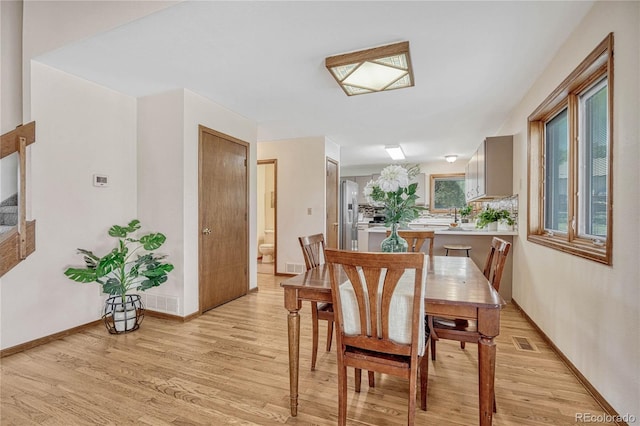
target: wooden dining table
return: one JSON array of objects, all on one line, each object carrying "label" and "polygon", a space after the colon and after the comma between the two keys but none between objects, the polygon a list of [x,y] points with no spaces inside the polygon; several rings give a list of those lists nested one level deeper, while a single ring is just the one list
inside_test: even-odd
[{"label": "wooden dining table", "polygon": [[[479,425],[488,426],[492,424],[496,349],[494,338],[499,335],[500,325],[500,310],[506,303],[471,259],[467,257],[428,256],[425,308],[427,314],[431,315],[476,320],[480,337],[478,342],[479,402]],[[300,320],[299,311],[303,301],[332,302],[331,288],[328,265],[323,264],[301,274],[282,281],[281,286],[284,290],[284,305],[288,312],[287,326],[288,330],[291,416],[297,416],[298,398]],[[346,274],[343,281],[347,281]]]}]

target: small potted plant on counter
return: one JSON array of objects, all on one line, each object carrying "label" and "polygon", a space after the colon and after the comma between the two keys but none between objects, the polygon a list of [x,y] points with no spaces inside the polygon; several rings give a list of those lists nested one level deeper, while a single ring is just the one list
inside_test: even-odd
[{"label": "small potted plant on counter", "polygon": [[[498,210],[488,206],[477,215],[476,228],[482,228],[486,227],[488,231],[498,231],[498,223],[502,222],[505,227],[512,227],[514,222],[508,210]],[[500,230],[508,231],[512,230],[512,228],[502,229]]]},{"label": "small potted plant on counter", "polygon": [[154,253],[167,239],[163,233],[148,233],[140,236],[130,235],[136,233],[141,227],[139,220],[132,220],[127,226],[113,225],[107,233],[118,240],[114,249],[105,255],[101,257],[88,250],[78,249],[79,253],[83,255],[86,268],[69,268],[63,273],[69,278],[77,282],[86,283],[98,282],[102,287],[103,292],[110,295],[106,301],[102,317],[108,330],[112,334],[120,334],[137,330],[144,316],[144,308],[140,296],[128,292],[138,290],[143,291],[161,284],[167,281],[167,274],[173,270],[173,265],[164,261],[167,256]]},{"label": "small potted plant on counter", "polygon": [[499,213],[498,228],[496,228],[500,231],[513,231],[513,227],[515,222],[509,211],[504,209],[498,211],[498,215]]},{"label": "small potted plant on counter", "polygon": [[498,220],[502,217],[499,211],[490,207],[487,207],[479,213],[476,218],[476,228],[484,228],[486,227],[488,231],[497,231]]},{"label": "small potted plant on counter", "polygon": [[472,207],[471,205],[467,205],[460,209],[461,221],[461,223],[468,223],[469,221],[469,217],[472,212]]}]

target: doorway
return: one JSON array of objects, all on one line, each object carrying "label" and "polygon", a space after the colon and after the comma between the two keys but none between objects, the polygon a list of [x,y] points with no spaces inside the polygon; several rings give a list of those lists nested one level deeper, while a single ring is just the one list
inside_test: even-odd
[{"label": "doorway", "polygon": [[249,196],[247,160],[250,144],[199,125],[199,304],[201,313],[248,293],[248,216]]},{"label": "doorway", "polygon": [[260,274],[265,274],[274,275],[277,271],[277,159],[268,159],[266,160],[259,160],[257,164],[257,233],[258,239],[257,243],[258,247],[257,272]]},{"label": "doorway", "polygon": [[338,216],[339,212],[338,205],[339,165],[337,161],[327,157],[326,162],[326,219],[326,248],[339,248],[338,237]]}]

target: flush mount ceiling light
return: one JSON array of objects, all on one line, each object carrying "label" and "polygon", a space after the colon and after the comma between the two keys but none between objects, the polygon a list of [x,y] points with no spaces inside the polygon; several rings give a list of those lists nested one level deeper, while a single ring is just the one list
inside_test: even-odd
[{"label": "flush mount ceiling light", "polygon": [[456,161],[457,157],[457,155],[447,155],[444,157],[447,162],[452,163]]},{"label": "flush mount ceiling light", "polygon": [[414,86],[414,82],[409,51],[409,42],[402,42],[354,52],[338,55],[326,58],[325,65],[348,96],[404,88]]},{"label": "flush mount ceiling light", "polygon": [[385,149],[389,155],[392,159],[393,160],[404,160],[405,156],[403,152],[401,147],[398,145],[387,145],[389,146],[385,146]]}]

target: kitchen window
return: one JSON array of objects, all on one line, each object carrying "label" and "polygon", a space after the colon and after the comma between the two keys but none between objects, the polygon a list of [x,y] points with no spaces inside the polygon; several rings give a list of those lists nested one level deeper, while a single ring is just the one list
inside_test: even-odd
[{"label": "kitchen window", "polygon": [[431,201],[430,211],[433,213],[453,213],[454,209],[460,209],[466,205],[465,192],[465,173],[456,173],[454,174],[432,174],[430,178],[430,185],[431,191],[430,195]]},{"label": "kitchen window", "polygon": [[543,245],[602,263],[611,264],[612,196],[611,162],[613,101],[613,33],[609,35],[528,118],[529,143],[529,174],[528,179],[529,195],[528,240]]}]

